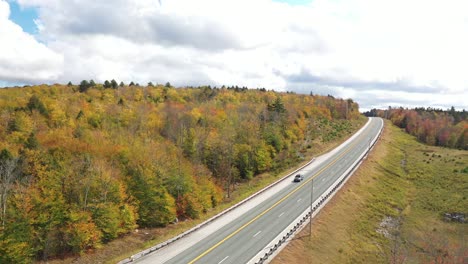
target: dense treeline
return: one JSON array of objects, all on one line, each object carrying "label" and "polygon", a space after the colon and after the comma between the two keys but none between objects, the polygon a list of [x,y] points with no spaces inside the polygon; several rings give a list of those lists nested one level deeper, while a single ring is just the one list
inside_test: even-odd
[{"label": "dense treeline", "polygon": [[373,109],[365,114],[368,116],[378,116],[389,119],[394,124],[401,128],[404,128],[406,132],[417,137],[420,141],[431,145],[463,149],[468,150],[468,114],[465,110],[461,111],[456,111],[453,106],[450,110],[435,109],[433,108],[424,108],[424,107],[412,109],[394,108],[389,107],[387,110],[381,110]]},{"label": "dense treeline", "polygon": [[0,263],[15,263],[79,253],[94,248],[136,228],[164,226],[178,219],[196,218],[228,197],[237,182],[246,181],[263,172],[279,170],[301,159],[301,153],[318,142],[331,140],[350,132],[360,118],[357,104],[350,100],[336,99],[330,96],[317,96],[238,88],[218,88],[204,87],[175,89],[168,83],[163,86],[150,83],[144,87],[137,84],[124,85],[113,80],[98,85],[93,81],[84,81],[79,85],[44,85],[32,87],[0,89]]}]

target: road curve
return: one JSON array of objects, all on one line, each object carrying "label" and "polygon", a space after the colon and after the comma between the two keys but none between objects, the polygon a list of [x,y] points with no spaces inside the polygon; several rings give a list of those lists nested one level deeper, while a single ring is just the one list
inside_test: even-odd
[{"label": "road curve", "polygon": [[174,245],[172,249],[161,250],[135,261],[140,264],[157,263],[212,263],[216,264],[247,263],[262,250],[310,206],[312,192],[314,202],[369,148],[371,142],[379,132],[384,123],[381,118],[370,118],[366,126],[349,140],[339,147],[329,153],[318,158],[315,162],[298,172],[304,175],[304,181],[297,183],[287,181],[277,190],[270,195],[264,195],[263,200],[236,214],[229,215],[229,220],[217,225],[210,226],[198,233],[199,239],[192,239],[188,236],[186,244],[187,248],[184,248],[184,241],[179,241],[179,246]]}]

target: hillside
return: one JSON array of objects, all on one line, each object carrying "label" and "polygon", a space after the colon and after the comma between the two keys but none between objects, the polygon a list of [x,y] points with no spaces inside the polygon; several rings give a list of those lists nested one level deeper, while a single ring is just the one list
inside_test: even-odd
[{"label": "hillside", "polygon": [[201,218],[218,206],[231,200],[232,192],[262,174],[279,172],[300,162],[316,149],[322,149],[324,144],[345,138],[365,122],[358,112],[358,105],[351,100],[336,99],[330,96],[315,96],[259,90],[250,90],[236,87],[219,89],[206,87],[176,89],[170,86],[118,86],[108,82],[103,85],[86,82],[79,86],[61,85],[0,89],[0,188],[1,194],[0,263],[27,262],[80,254],[99,247],[137,228],[163,227],[178,220]]},{"label": "hillside", "polygon": [[[417,142],[415,138],[405,133],[387,121],[382,138],[370,155],[340,192],[322,212],[314,219],[312,239],[309,235],[309,228],[305,228],[272,262],[276,264],[283,263],[465,263],[468,250],[466,239],[468,232],[466,220],[468,204],[467,198],[468,178],[468,152],[425,145]],[[461,224],[461,214],[466,218]]]}]

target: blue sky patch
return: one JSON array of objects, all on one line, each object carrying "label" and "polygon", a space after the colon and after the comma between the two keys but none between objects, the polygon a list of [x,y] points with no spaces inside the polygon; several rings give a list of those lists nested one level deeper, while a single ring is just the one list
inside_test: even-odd
[{"label": "blue sky patch", "polygon": [[22,27],[24,31],[28,33],[33,34],[37,33],[37,27],[35,23],[34,24],[34,19],[38,18],[37,10],[34,8],[24,8],[20,7],[18,3],[15,1],[7,1],[10,6],[10,20]]}]

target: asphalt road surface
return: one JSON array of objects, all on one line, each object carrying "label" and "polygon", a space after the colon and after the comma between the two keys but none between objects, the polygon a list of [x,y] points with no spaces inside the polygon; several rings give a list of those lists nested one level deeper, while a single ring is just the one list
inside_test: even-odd
[{"label": "asphalt road surface", "polygon": [[197,242],[169,259],[164,259],[155,254],[143,258],[137,263],[203,263],[226,264],[233,263],[237,264],[248,262],[301,214],[311,205],[311,192],[315,201],[325,191],[368,149],[371,142],[378,133],[383,124],[382,118],[371,118],[366,128],[350,142],[330,155],[317,166],[307,167],[299,172],[304,175],[304,180],[300,182],[293,182],[292,177],[285,187],[247,211]]}]

